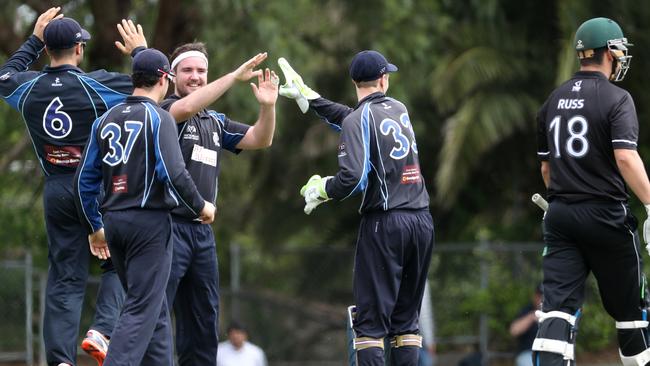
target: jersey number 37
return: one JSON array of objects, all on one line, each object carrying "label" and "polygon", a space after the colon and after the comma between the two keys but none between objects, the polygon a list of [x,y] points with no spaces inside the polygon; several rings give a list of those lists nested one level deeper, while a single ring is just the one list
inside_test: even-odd
[{"label": "jersey number 37", "polygon": [[124,125],[124,129],[128,134],[126,144],[122,144],[121,140],[122,132],[120,126],[112,122],[105,125],[100,132],[100,137],[103,141],[108,138],[109,150],[103,158],[103,161],[110,166],[115,166],[121,163],[127,163],[135,141],[139,134],[143,126],[143,123],[139,121],[125,121]]}]

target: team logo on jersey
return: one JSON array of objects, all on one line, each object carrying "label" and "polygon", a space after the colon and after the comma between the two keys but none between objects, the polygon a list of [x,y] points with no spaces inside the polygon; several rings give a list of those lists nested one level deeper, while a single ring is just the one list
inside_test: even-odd
[{"label": "team logo on jersey", "polygon": [[64,85],[60,82],[60,78],[56,77],[58,78],[55,78],[55,80],[51,85],[51,86],[58,87],[62,86]]},{"label": "team logo on jersey", "polygon": [[579,80],[575,82],[572,88],[572,92],[579,92],[581,89],[582,80]]},{"label": "team logo on jersey", "polygon": [[195,126],[191,125],[187,127],[187,132],[189,133],[196,134],[197,132],[197,130]]},{"label": "team logo on jersey", "polygon": [[3,80],[7,80],[10,77],[11,73],[12,72],[6,72],[6,73],[0,76],[0,80],[5,81]]},{"label": "team logo on jersey", "polygon": [[217,132],[213,132],[213,141],[217,147],[220,147],[219,137],[219,133]]}]

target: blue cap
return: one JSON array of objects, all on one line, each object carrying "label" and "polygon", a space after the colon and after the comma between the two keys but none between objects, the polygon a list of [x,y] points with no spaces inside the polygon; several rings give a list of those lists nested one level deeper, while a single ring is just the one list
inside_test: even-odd
[{"label": "blue cap", "polygon": [[166,74],[174,76],[170,69],[170,65],[167,57],[160,51],[153,48],[149,48],[137,53],[133,59],[132,70],[133,73],[139,73],[162,76]]},{"label": "blue cap", "polygon": [[64,18],[56,19],[49,22],[44,29],[44,41],[47,48],[52,50],[59,49],[65,49],[73,47],[78,43],[85,42],[91,39],[89,32],[82,28],[76,20],[65,17]]},{"label": "blue cap", "polygon": [[349,72],[352,79],[357,82],[377,80],[384,74],[390,72],[394,72],[398,70],[396,66],[388,62],[386,58],[379,52],[372,50],[364,50],[355,55],[350,65]]}]

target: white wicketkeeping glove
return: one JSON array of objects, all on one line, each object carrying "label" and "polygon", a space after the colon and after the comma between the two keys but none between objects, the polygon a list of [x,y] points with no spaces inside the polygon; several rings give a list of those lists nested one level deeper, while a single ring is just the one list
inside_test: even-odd
[{"label": "white wicketkeeping glove", "polygon": [[303,81],[301,76],[292,68],[286,59],[282,57],[278,59],[278,64],[284,74],[285,80],[285,84],[281,85],[279,89],[279,95],[296,100],[297,103],[300,109],[305,114],[309,108],[309,100],[318,99],[320,95],[307,86]]},{"label": "white wicketkeeping glove", "polygon": [[646,204],[648,205],[644,205],[647,216],[644,222],[643,223],[643,240],[645,243],[645,247],[648,252],[649,255],[650,253],[650,243],[648,243],[648,240],[650,240],[650,204]]},{"label": "white wicketkeeping glove", "polygon": [[304,212],[308,215],[319,205],[330,200],[326,192],[325,188],[327,180],[331,179],[331,176],[323,177],[317,175],[313,175],[303,187],[301,188],[300,193],[305,199],[305,203]]}]

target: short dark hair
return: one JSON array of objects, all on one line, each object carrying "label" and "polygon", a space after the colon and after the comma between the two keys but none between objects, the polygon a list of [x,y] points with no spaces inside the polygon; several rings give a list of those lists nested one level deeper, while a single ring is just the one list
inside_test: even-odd
[{"label": "short dark hair", "polygon": [[590,57],[581,58],[580,61],[580,65],[582,66],[601,65],[603,61],[604,56],[608,49],[607,47],[602,47],[593,50],[594,54]]},{"label": "short dark hair", "polygon": [[379,79],[374,79],[376,80],[364,81],[353,81],[358,88],[369,87],[377,87],[379,84]]},{"label": "short dark hair", "polygon": [[132,83],[135,88],[150,88],[156,85],[162,76],[158,75],[153,75],[149,73],[135,72],[137,73],[132,74]]},{"label": "short dark hair", "polygon": [[48,54],[52,59],[56,60],[74,55],[75,51],[76,43],[75,46],[69,48],[61,49],[47,49]]},{"label": "short dark hair", "polygon": [[[182,53],[189,51],[198,51],[204,54],[208,59],[208,54],[207,49],[205,43],[201,42],[194,42],[192,43],[187,43],[180,46],[175,49],[172,53],[170,57],[170,62],[172,62]],[[177,70],[172,70],[175,71]]]},{"label": "short dark hair", "polygon": [[244,325],[241,323],[237,321],[232,321],[229,325],[227,329],[227,333],[229,333],[232,331],[236,330],[241,331],[247,333],[247,331]]}]

